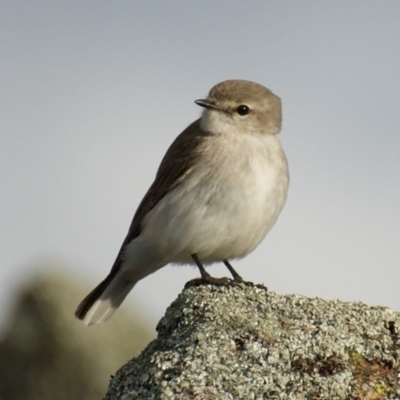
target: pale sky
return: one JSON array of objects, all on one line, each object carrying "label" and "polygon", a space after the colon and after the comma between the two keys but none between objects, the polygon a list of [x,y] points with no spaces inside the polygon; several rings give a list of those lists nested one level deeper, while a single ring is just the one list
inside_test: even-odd
[{"label": "pale sky", "polygon": [[[45,265],[52,264],[72,280],[80,281],[90,290],[107,275],[140,201],[152,181],[160,161],[171,141],[202,112],[192,101],[205,96],[213,85],[225,79],[241,78],[262,83],[282,98],[284,117],[281,139],[290,164],[291,180],[288,201],[275,227],[254,253],[233,265],[246,280],[266,284],[271,291],[389,306],[400,311],[400,1],[233,1],[79,1],[45,0],[28,2],[0,1],[0,186],[1,190],[0,227],[0,319],[9,306],[16,289]],[[126,300],[126,306],[138,308],[154,326],[187,281],[200,275],[195,268],[167,266],[139,283]],[[228,275],[224,267],[213,266],[209,271],[215,275]]]}]

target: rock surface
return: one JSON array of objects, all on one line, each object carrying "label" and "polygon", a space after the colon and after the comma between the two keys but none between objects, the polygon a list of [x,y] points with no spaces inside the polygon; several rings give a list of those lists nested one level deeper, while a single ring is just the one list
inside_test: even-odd
[{"label": "rock surface", "polygon": [[110,324],[87,327],[74,318],[74,311],[78,303],[86,293],[84,289],[60,276],[49,274],[43,274],[23,288],[17,297],[14,309],[10,314],[8,325],[0,340],[0,400],[70,400],[74,399],[85,400],[97,400],[102,398],[107,389],[110,375],[133,355],[139,353],[154,336],[140,318],[133,318],[121,309]]},{"label": "rock surface", "polygon": [[168,309],[158,326],[158,337],[142,353],[119,370],[111,382],[105,400],[161,399],[230,400],[244,399],[317,400],[361,400],[400,399],[399,370],[400,342],[399,338],[400,314],[385,307],[369,307],[360,303],[349,303],[308,298],[296,295],[281,296],[256,287],[242,285],[236,286],[201,286],[185,289]]}]

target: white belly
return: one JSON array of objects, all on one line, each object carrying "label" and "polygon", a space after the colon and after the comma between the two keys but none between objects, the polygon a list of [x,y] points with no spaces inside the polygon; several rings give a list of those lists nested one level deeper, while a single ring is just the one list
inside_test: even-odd
[{"label": "white belly", "polygon": [[288,184],[288,176],[286,160],[276,136],[247,135],[233,140],[229,138],[214,138],[212,152],[191,175],[162,199],[146,217],[141,235],[159,254],[163,254],[165,262],[186,263],[192,262],[190,255],[196,253],[203,263],[210,263],[228,259],[244,257],[256,248],[274,224],[286,200]]}]

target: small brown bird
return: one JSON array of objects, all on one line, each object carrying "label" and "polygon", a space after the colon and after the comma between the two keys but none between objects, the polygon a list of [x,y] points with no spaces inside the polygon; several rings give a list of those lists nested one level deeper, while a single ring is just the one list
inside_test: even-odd
[{"label": "small brown bird", "polygon": [[107,321],[112,315],[138,281],[169,263],[198,265],[203,280],[213,281],[202,265],[223,261],[237,281],[242,280],[228,261],[246,256],[256,248],[273,226],[279,215],[287,197],[289,178],[287,161],[277,135],[281,129],[281,100],[266,88],[256,83],[242,80],[228,80],[214,86],[206,99],[196,101],[204,110],[202,116],[186,128],[174,141],[163,158],[155,179],[136,211],[127,236],[124,241],[109,275],[78,306],[75,315],[88,325]]}]

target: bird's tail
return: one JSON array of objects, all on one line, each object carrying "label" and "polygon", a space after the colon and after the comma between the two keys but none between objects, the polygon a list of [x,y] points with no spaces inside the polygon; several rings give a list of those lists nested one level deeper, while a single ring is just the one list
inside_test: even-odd
[{"label": "bird's tail", "polygon": [[112,316],[136,283],[136,281],[127,280],[120,271],[113,269],[107,277],[94,289],[84,298],[77,308],[75,315],[78,319],[82,320],[86,325],[90,325],[105,322]]}]

